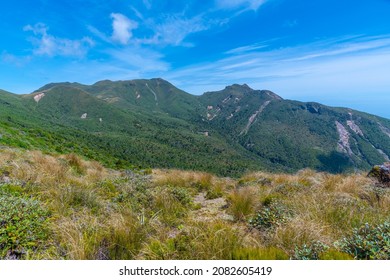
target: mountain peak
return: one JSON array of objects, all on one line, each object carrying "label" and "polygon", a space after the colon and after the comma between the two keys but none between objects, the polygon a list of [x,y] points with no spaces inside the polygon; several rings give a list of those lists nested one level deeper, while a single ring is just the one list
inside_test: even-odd
[{"label": "mountain peak", "polygon": [[243,85],[237,84],[233,84],[229,86],[227,86],[226,85],[225,90],[232,91],[236,91],[244,93],[249,92],[254,90],[251,88],[246,84],[241,84]]}]

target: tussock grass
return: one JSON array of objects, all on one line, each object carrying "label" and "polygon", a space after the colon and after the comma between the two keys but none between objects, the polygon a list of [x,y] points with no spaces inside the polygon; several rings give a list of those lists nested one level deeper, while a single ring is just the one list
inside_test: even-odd
[{"label": "tussock grass", "polygon": [[154,182],[156,185],[163,186],[169,185],[175,187],[182,187],[195,188],[199,191],[207,191],[213,184],[216,179],[213,175],[203,172],[186,171],[174,170],[155,170],[153,174],[154,174]]},{"label": "tussock grass", "polygon": [[243,237],[238,229],[231,227],[231,225],[225,222],[219,221],[210,222],[192,221],[187,224],[186,228],[179,232],[175,237],[164,240],[153,239],[145,248],[143,252],[144,258],[149,259],[205,259],[210,260],[227,259],[231,259],[231,253],[237,249],[243,246]]},{"label": "tussock grass", "polygon": [[[390,190],[376,187],[374,182],[363,174],[333,175],[306,169],[294,174],[273,174],[261,172],[250,173],[237,180],[217,177],[207,173],[175,170],[154,170],[151,175],[109,170],[96,162],[86,161],[74,154],[58,156],[47,155],[37,151],[21,151],[16,149],[0,148],[0,194],[7,203],[6,211],[10,211],[25,200],[31,204],[31,215],[21,215],[17,224],[34,226],[33,242],[21,231],[15,230],[23,241],[11,240],[0,230],[0,252],[2,258],[37,259],[288,259],[340,259],[361,258],[353,254],[366,227],[376,234],[369,239],[369,245],[378,251],[369,258],[386,258],[387,251],[378,245],[377,239],[386,234],[388,227],[386,223],[390,218]],[[36,215],[40,210],[45,213],[44,227],[37,225]],[[11,223],[5,217],[4,211],[0,215],[0,223]]]},{"label": "tussock grass", "polygon": [[247,187],[243,188],[236,189],[229,194],[228,200],[230,204],[229,210],[232,214],[236,220],[245,220],[251,215],[253,215],[255,209],[256,195],[256,191],[252,188]]}]

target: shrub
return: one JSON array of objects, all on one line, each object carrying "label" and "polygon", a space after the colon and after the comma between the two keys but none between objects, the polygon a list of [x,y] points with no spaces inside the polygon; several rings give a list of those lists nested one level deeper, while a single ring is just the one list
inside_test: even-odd
[{"label": "shrub", "polygon": [[349,236],[344,238],[336,244],[342,251],[354,256],[356,259],[365,260],[379,260],[390,259],[390,222],[386,222],[375,227],[370,225],[366,223],[365,225],[358,228],[353,229],[353,233]]},{"label": "shrub", "polygon": [[284,223],[286,220],[288,216],[288,212],[284,206],[276,202],[272,202],[266,206],[263,206],[261,210],[260,210],[256,213],[255,217],[249,220],[249,224],[254,228],[259,229],[268,229],[273,228]]},{"label": "shrub", "polygon": [[192,202],[192,198],[190,193],[189,193],[188,189],[179,187],[175,187],[177,188],[172,188],[171,191],[172,194],[183,206],[188,205]]},{"label": "shrub", "polygon": [[327,250],[329,247],[321,242],[317,241],[309,245],[305,244],[300,248],[296,247],[294,252],[294,256],[293,258],[297,260],[316,260],[320,259],[320,254]]},{"label": "shrub", "polygon": [[13,196],[5,193],[0,193],[0,259],[8,258],[19,259],[25,258],[27,254],[33,253],[43,247],[45,241],[48,237],[48,222],[49,212],[39,206],[39,202],[26,198]]}]

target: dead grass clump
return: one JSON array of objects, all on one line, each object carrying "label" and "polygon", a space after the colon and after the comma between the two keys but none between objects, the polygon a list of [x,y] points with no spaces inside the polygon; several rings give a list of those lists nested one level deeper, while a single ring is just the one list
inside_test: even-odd
[{"label": "dead grass clump", "polygon": [[86,170],[86,167],[80,157],[75,154],[72,153],[64,156],[65,159],[76,174],[81,175],[85,174]]}]

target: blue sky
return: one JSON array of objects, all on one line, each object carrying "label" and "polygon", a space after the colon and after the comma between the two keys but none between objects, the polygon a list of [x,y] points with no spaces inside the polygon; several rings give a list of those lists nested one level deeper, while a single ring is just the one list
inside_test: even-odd
[{"label": "blue sky", "polygon": [[121,80],[160,77],[168,80],[180,88],[194,94],[221,89],[230,84],[245,83],[256,89],[270,89],[284,98],[305,101],[317,101],[328,105],[349,107],[390,118],[390,0],[353,1],[347,0],[212,0],[206,1],[184,0],[94,0],[20,0],[16,1],[3,1],[0,25],[0,88],[14,93],[28,93],[50,82],[70,81],[91,84],[101,79]]}]

